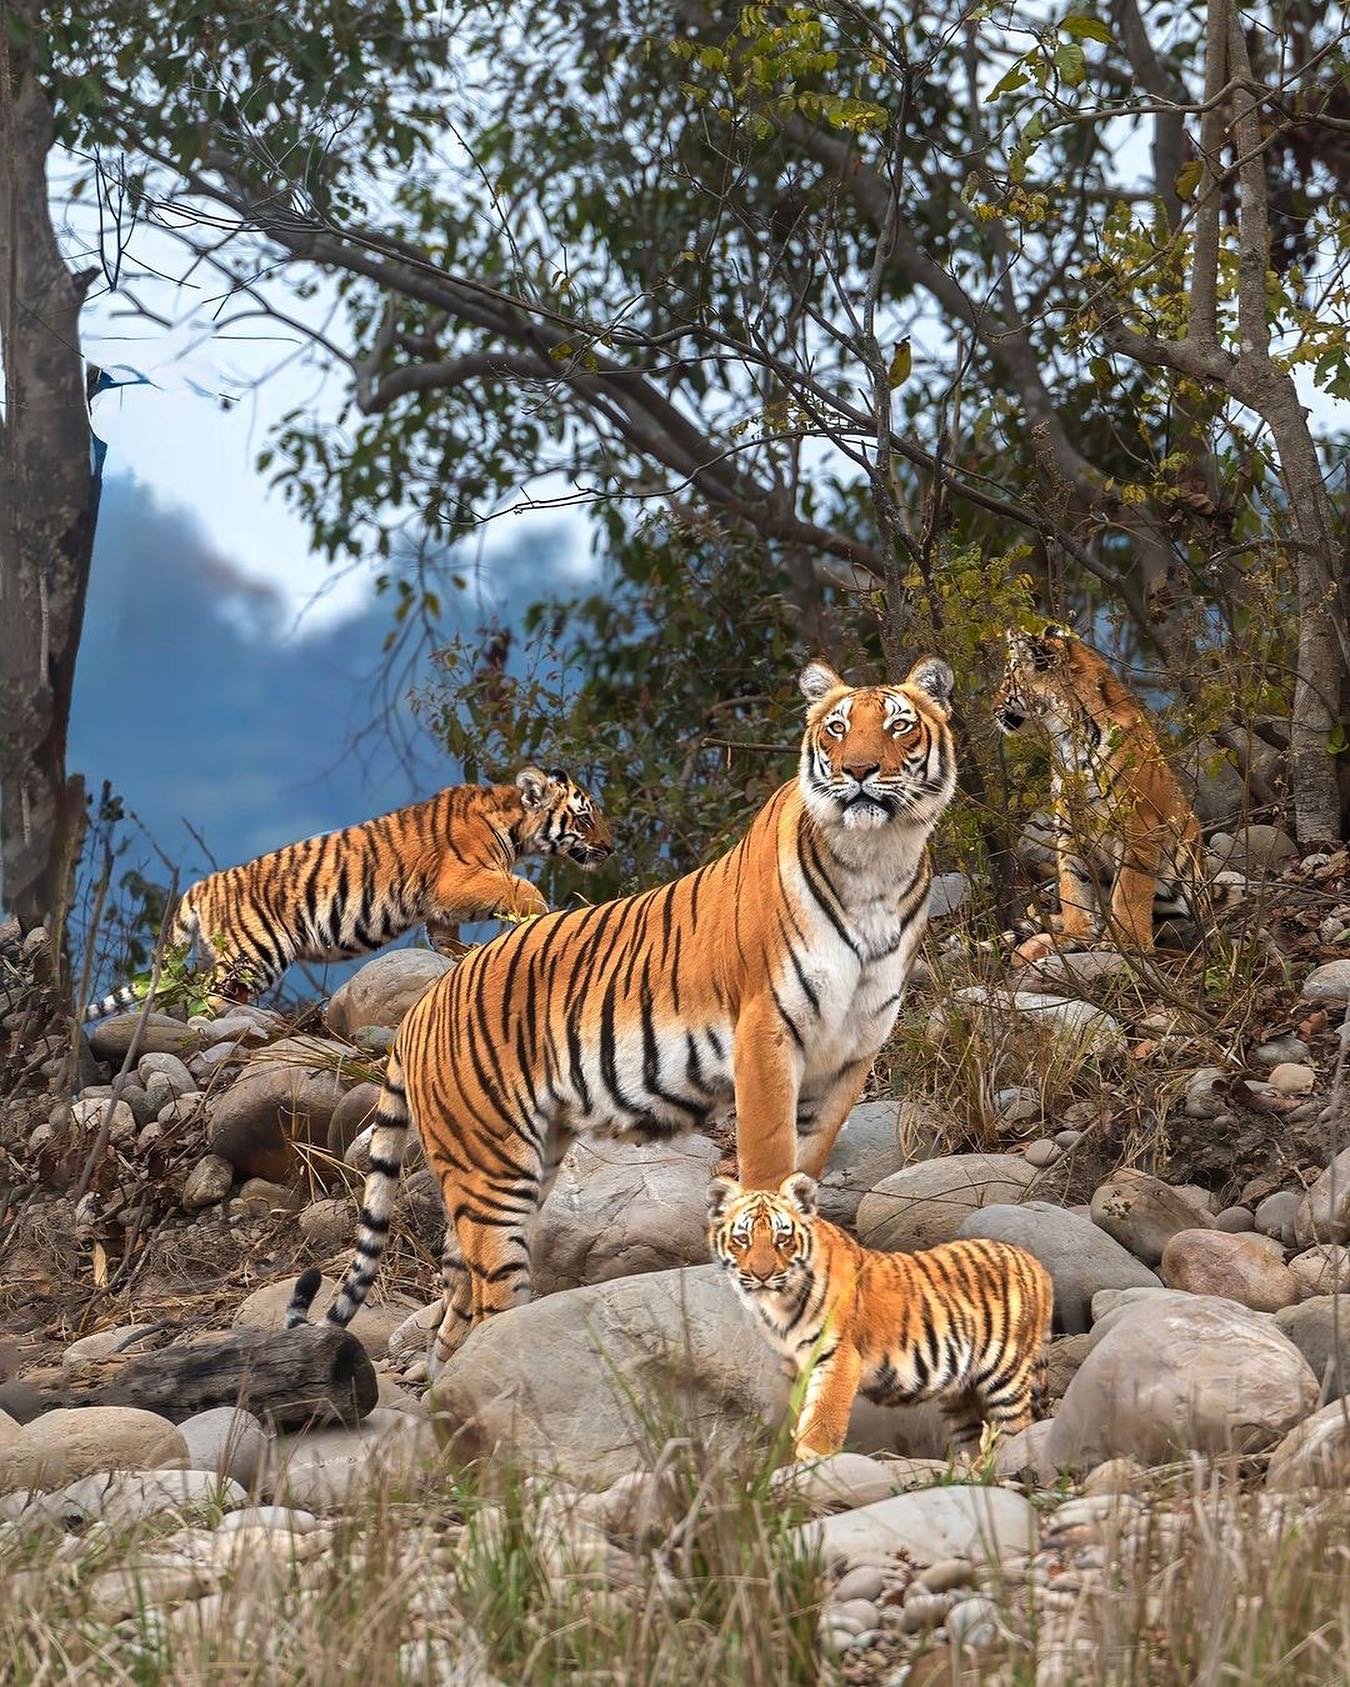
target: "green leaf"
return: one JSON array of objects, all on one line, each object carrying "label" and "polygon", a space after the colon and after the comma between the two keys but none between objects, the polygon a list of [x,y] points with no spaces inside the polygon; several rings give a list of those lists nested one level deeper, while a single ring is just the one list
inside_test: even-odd
[{"label": "green leaf", "polygon": [[1097,18],[1081,14],[1071,14],[1062,20],[1059,26],[1060,31],[1076,39],[1086,39],[1109,45],[1113,43],[1113,38],[1106,24]]},{"label": "green leaf", "polygon": [[1177,196],[1184,201],[1190,200],[1196,192],[1204,172],[1203,160],[1195,159],[1183,166],[1176,176],[1174,185]]},{"label": "green leaf", "polygon": [[1087,71],[1085,56],[1082,47],[1074,42],[1062,44],[1056,49],[1055,62],[1063,81],[1070,87],[1078,87],[1086,79]]},{"label": "green leaf", "polygon": [[1015,91],[1027,85],[1030,80],[1023,63],[1020,61],[1011,67],[991,90],[989,96],[990,100],[996,99],[1007,93]]}]

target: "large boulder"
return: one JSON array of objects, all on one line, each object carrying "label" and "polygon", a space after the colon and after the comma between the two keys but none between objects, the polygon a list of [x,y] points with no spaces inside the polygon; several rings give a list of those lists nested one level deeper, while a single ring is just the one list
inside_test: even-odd
[{"label": "large boulder", "polygon": [[1047,1442],[1047,1456],[1056,1468],[1085,1469],[1117,1456],[1132,1456],[1145,1465],[1157,1465],[1192,1450],[1207,1454],[1260,1452],[1273,1445],[1316,1407],[1318,1384],[1301,1353],[1268,1317],[1226,1300],[1175,1293],[1153,1296],[1113,1309],[1094,1329],[1095,1343],[1067,1389]]},{"label": "large boulder", "polygon": [[999,1487],[973,1486],[936,1486],[887,1498],[799,1527],[796,1534],[803,1547],[818,1547],[828,1565],[884,1564],[899,1552],[907,1562],[922,1568],[953,1557],[981,1563],[1035,1552],[1037,1539],[1036,1513],[1025,1497]]},{"label": "large boulder", "polygon": [[708,1260],[707,1189],[722,1151],[706,1137],[692,1136],[672,1142],[639,1144],[608,1141],[575,1144],[561,1163],[557,1180],[538,1218],[531,1250],[535,1293],[539,1295]]},{"label": "large boulder", "polygon": [[1350,1420],[1344,1399],[1333,1400],[1290,1430],[1271,1454],[1266,1473],[1266,1488],[1273,1492],[1290,1492],[1319,1487],[1327,1487],[1343,1492],[1350,1467]]},{"label": "large boulder", "polygon": [[819,1189],[818,1202],[821,1215],[831,1223],[850,1228],[855,1224],[859,1205],[868,1191],[896,1172],[932,1153],[937,1139],[916,1108],[890,1099],[861,1103],[852,1109],[836,1142]]},{"label": "large boulder", "polygon": [[1121,1168],[1095,1190],[1091,1202],[1092,1221],[1147,1266],[1157,1266],[1171,1237],[1183,1230],[1207,1228],[1214,1222],[1208,1212],[1182,1193],[1157,1178],[1130,1168]]},{"label": "large boulder", "polygon": [[1160,1275],[1167,1286],[1234,1301],[1253,1310],[1272,1313],[1295,1304],[1299,1298],[1298,1280],[1262,1237],[1203,1229],[1180,1230],[1168,1243],[1161,1260]]},{"label": "large boulder", "polygon": [[[489,1458],[546,1471],[583,1486],[601,1489],[642,1464],[653,1443],[673,1433],[700,1438],[740,1437],[784,1422],[792,1388],[755,1320],[715,1264],[651,1273],[557,1293],[514,1309],[477,1326],[446,1366],[426,1398],[441,1435],[458,1458]],[[917,1457],[941,1455],[943,1430],[932,1406],[884,1410],[859,1401],[850,1422],[849,1447],[857,1451],[900,1450]]]},{"label": "large boulder", "polygon": [[1258,878],[1264,874],[1278,871],[1283,864],[1298,859],[1297,846],[1287,833],[1276,827],[1264,824],[1253,824],[1239,829],[1235,834],[1216,832],[1210,837],[1208,850],[1222,868],[1239,872],[1250,878]]},{"label": "large boulder", "polygon": [[250,1062],[239,1079],[211,1101],[208,1119],[208,1145],[210,1152],[229,1162],[243,1176],[286,1182],[295,1169],[294,1142],[326,1147],[331,1119],[345,1091],[343,1048],[323,1040],[294,1038],[269,1047],[264,1058]]},{"label": "large boulder", "polygon": [[1309,1188],[1301,1203],[1295,1218],[1295,1233],[1298,1244],[1304,1248],[1316,1241],[1340,1243],[1350,1241],[1350,1147],[1341,1151]]},{"label": "large boulder", "polygon": [[955,1239],[966,1217],[981,1207],[1023,1201],[1037,1180],[1037,1171],[1017,1155],[972,1153],[941,1157],[904,1168],[882,1179],[861,1201],[856,1214],[857,1233],[866,1247],[887,1250],[915,1251]]},{"label": "large boulder", "polygon": [[350,1038],[363,1027],[376,1026],[396,1029],[413,1004],[433,983],[456,965],[452,959],[427,949],[404,948],[386,951],[362,966],[332,996],[326,1014],[327,1023],[339,1035]]},{"label": "large boulder", "polygon": [[1321,1399],[1328,1401],[1341,1399],[1350,1389],[1350,1301],[1345,1296],[1319,1295],[1276,1312],[1276,1326],[1299,1348],[1321,1386]]},{"label": "large boulder", "polygon": [[1102,1290],[1158,1286],[1158,1277],[1094,1224],[1048,1203],[1035,1201],[1020,1205],[992,1205],[965,1217],[958,1232],[961,1237],[980,1237],[1017,1244],[1033,1254],[1048,1269],[1054,1283],[1056,1326],[1069,1334],[1086,1331],[1091,1323],[1092,1296]]},{"label": "large boulder", "polygon": [[188,1463],[188,1445],[175,1425],[158,1414],[131,1406],[96,1406],[53,1410],[33,1418],[23,1429],[11,1434],[7,1427],[0,1443],[0,1493],[23,1487],[51,1488],[99,1472],[181,1468]]}]

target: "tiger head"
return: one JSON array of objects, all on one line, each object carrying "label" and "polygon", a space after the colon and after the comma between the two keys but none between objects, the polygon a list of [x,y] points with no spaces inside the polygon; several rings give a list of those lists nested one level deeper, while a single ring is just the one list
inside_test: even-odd
[{"label": "tiger head", "polygon": [[545,772],[534,766],[525,766],[516,777],[525,814],[519,846],[523,853],[565,855],[585,867],[595,867],[613,852],[614,842],[610,828],[594,799],[573,781],[565,770],[558,767]]},{"label": "tiger head", "polygon": [[800,781],[808,810],[822,827],[855,830],[883,828],[892,824],[932,826],[951,798],[955,784],[955,756],[949,719],[954,677],[948,663],[930,655],[917,662],[902,683],[852,688],[826,663],[814,659],[803,669],[798,684],[809,705],[801,754]]},{"label": "tiger head", "polygon": [[781,1292],[800,1283],[803,1273],[809,1272],[814,1249],[813,1220],[817,1210],[815,1181],[801,1171],[786,1178],[777,1192],[756,1189],[746,1190],[732,1178],[714,1178],[708,1194],[709,1242],[712,1257],[730,1273],[738,1289],[747,1296]]},{"label": "tiger head", "polygon": [[1063,705],[1073,702],[1076,666],[1085,648],[1066,627],[1051,623],[1035,636],[1014,629],[1006,632],[1007,667],[993,698],[994,719],[1000,731],[1010,734],[1019,730],[1029,718],[1065,714]]}]

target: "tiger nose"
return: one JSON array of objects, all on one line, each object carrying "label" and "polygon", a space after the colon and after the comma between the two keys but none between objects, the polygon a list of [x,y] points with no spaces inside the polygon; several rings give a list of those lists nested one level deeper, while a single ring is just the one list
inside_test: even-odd
[{"label": "tiger nose", "polygon": [[747,1261],[747,1267],[751,1276],[761,1283],[769,1281],[774,1275],[777,1269],[777,1262],[772,1260],[766,1264]]},{"label": "tiger nose", "polygon": [[867,764],[854,762],[844,764],[844,771],[860,784],[879,771],[880,764],[875,762]]}]

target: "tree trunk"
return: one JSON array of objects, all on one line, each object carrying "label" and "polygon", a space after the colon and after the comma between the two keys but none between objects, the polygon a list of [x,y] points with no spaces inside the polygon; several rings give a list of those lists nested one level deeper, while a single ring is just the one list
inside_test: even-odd
[{"label": "tree trunk", "polygon": [[62,259],[50,217],[45,166],[53,135],[52,112],[33,77],[30,39],[44,26],[40,0],[0,0],[0,362],[3,366],[3,413],[0,417],[0,783],[0,900],[27,928],[51,918],[58,932],[69,904],[84,814],[83,781],[66,777],[65,757],[75,662],[82,626],[98,499],[98,482],[93,470],[85,371],[79,345],[79,312],[91,276],[76,277]]}]

